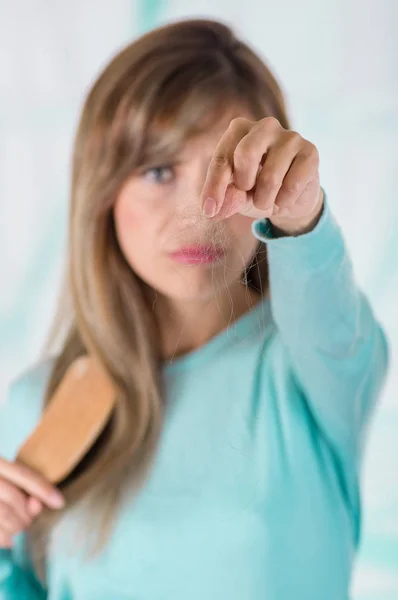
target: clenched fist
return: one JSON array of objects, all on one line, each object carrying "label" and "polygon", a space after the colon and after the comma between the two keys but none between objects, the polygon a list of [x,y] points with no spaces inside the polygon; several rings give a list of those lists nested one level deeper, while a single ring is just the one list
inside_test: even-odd
[{"label": "clenched fist", "polygon": [[229,127],[220,140],[210,163],[202,193],[201,201],[204,214],[210,218],[225,219],[238,212],[254,219],[269,218],[275,227],[283,229],[288,233],[302,233],[311,229],[319,219],[323,205],[323,193],[320,185],[319,170],[319,157],[317,148],[294,131],[284,129],[276,118],[268,117],[258,121],[253,121],[243,118],[232,119]]}]

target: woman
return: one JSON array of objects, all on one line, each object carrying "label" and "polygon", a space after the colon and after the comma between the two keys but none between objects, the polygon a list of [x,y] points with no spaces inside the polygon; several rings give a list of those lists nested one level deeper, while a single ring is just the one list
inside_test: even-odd
[{"label": "woman", "polygon": [[[0,479],[1,590],[3,599],[116,599],[338,600],[348,597],[351,571],[360,531],[359,467],[365,430],[386,375],[387,343],[365,296],[356,285],[346,247],[319,180],[319,158],[315,146],[290,129],[281,90],[265,64],[225,26],[211,21],[186,21],[152,31],[122,51],[103,72],[88,95],[82,114],[74,150],[67,290],[72,302],[68,335],[59,355],[25,374],[13,386],[2,416]],[[42,478],[14,461],[19,445],[39,421],[41,412],[71,363],[79,356],[89,353],[98,359],[118,390],[115,412],[104,433],[78,469],[57,490]],[[40,570],[42,541],[45,540],[45,573]]]}]

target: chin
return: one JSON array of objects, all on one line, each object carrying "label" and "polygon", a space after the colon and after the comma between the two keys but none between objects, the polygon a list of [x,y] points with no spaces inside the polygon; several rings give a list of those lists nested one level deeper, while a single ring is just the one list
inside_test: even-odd
[{"label": "chin", "polygon": [[190,272],[186,270],[180,273],[175,273],[171,276],[167,277],[167,281],[155,281],[151,284],[154,289],[169,299],[193,301],[209,301],[213,299],[228,288],[234,285],[238,281],[239,277],[235,278],[230,275],[227,279],[226,273],[224,268],[218,269],[207,269],[200,267],[189,267]]}]

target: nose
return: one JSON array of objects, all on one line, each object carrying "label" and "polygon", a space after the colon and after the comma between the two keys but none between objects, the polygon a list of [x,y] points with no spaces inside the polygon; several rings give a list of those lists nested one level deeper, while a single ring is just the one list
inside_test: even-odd
[{"label": "nose", "polygon": [[202,216],[200,201],[201,195],[206,178],[209,165],[212,157],[207,155],[197,160],[192,166],[181,181],[181,188],[178,193],[177,210],[182,219],[190,221]]}]

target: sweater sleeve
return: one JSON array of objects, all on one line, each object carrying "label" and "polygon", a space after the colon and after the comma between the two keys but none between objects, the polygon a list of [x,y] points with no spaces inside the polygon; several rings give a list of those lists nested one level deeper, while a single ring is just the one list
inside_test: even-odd
[{"label": "sweater sleeve", "polygon": [[25,567],[20,566],[17,562],[14,551],[6,549],[0,549],[0,600],[44,600],[48,597],[46,592],[37,580],[32,571]]},{"label": "sweater sleeve", "polygon": [[[20,446],[24,440],[34,428],[41,416],[43,392],[49,372],[50,364],[44,364],[21,377],[12,385],[6,402],[0,406],[0,456],[13,461]],[[0,600],[43,600],[47,599],[47,593],[35,576],[31,566],[30,559],[25,550],[24,535],[20,533],[15,539],[14,549],[0,549]]]},{"label": "sweater sleeve", "polygon": [[318,425],[335,450],[354,471],[358,470],[367,423],[380,392],[385,378],[388,360],[388,347],[384,333],[373,313],[367,298],[359,288],[354,278],[352,266],[341,231],[332,214],[325,194],[325,204],[321,218],[312,232],[295,237],[273,237],[271,224],[268,220],[253,222],[253,234],[267,245],[272,309],[274,319],[289,357],[295,379]]}]

